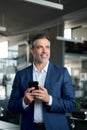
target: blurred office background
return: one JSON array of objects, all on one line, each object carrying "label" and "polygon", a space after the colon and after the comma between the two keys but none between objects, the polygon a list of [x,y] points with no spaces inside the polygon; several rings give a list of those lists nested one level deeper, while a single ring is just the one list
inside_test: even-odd
[{"label": "blurred office background", "polygon": [[[32,63],[32,57],[30,53],[30,46],[28,43],[29,40],[34,34],[42,32],[46,32],[51,38],[52,43],[51,44],[51,61],[60,66],[64,66],[67,67],[70,74],[72,78],[73,84],[73,86],[75,90],[75,95],[77,103],[76,111],[71,116],[75,115],[76,116],[80,119],[79,115],[83,114],[81,118],[81,122],[82,121],[87,118],[85,113],[87,112],[87,1],[85,0],[81,1],[77,0],[77,3],[76,1],[68,0],[65,1],[61,0],[52,0],[47,2],[49,2],[49,6],[45,6],[35,3],[24,0],[23,1],[15,0],[11,1],[11,0],[6,1],[4,0],[0,0],[0,120],[3,121],[10,123],[17,124],[18,126],[19,122],[20,115],[14,115],[8,111],[7,106],[11,91],[14,78],[17,71],[22,69],[26,67]],[[70,117],[69,122],[70,120],[70,125],[72,125],[71,129],[80,130],[82,130],[81,126],[78,125],[78,121],[76,124],[71,121],[76,121]],[[61,10],[57,5],[57,8],[53,7],[49,7],[54,4],[52,3],[63,5],[63,7]],[[87,128],[87,125],[86,126],[84,125],[84,129]],[[87,123],[82,123],[82,126]],[[83,118],[84,115],[84,119]]]}]

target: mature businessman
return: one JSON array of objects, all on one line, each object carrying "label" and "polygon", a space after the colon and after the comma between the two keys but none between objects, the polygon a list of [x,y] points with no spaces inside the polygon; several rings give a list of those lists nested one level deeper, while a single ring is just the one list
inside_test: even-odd
[{"label": "mature businessman", "polygon": [[[66,68],[64,67],[59,67],[55,65],[49,61],[50,55],[50,50],[51,42],[49,37],[45,34],[37,34],[31,41],[32,45],[31,46],[31,52],[33,56],[34,60],[33,64],[30,66],[24,69],[17,72],[13,83],[12,91],[8,105],[8,108],[11,112],[16,113],[20,113],[21,115],[21,130],[69,130],[69,125],[66,117],[66,113],[70,113],[74,111],[76,106],[74,91],[71,78]],[[39,89],[35,89],[35,86],[29,86],[29,81],[39,81],[38,88]]]}]

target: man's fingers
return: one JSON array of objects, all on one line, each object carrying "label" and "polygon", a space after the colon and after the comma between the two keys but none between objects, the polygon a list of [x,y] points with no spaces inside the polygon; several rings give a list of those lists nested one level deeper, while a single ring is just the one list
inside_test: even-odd
[{"label": "man's fingers", "polygon": [[30,93],[36,88],[32,87],[30,88],[29,88],[25,91],[28,93]]}]

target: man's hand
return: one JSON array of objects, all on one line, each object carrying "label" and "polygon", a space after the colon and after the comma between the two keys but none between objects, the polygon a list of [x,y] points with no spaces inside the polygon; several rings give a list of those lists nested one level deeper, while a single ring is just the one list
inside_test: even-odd
[{"label": "man's hand", "polygon": [[25,91],[24,96],[24,101],[26,105],[27,105],[33,102],[34,98],[35,97],[31,94],[32,92],[35,88],[33,87],[31,88],[29,88]]},{"label": "man's hand", "polygon": [[40,85],[38,90],[33,90],[31,94],[34,98],[35,96],[35,99],[38,99],[42,101],[43,102],[44,102],[48,103],[50,99],[50,97],[47,91],[47,89],[41,86]]}]

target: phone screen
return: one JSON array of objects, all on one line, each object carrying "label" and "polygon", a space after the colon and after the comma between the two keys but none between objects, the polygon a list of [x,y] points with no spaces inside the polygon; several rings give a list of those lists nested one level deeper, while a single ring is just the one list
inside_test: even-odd
[{"label": "phone screen", "polygon": [[31,87],[35,87],[35,89],[39,89],[38,86],[38,82],[36,81],[30,81],[29,84],[29,89]]}]

